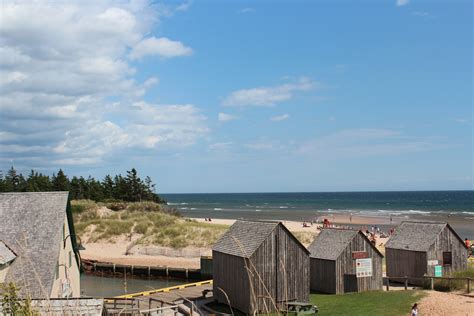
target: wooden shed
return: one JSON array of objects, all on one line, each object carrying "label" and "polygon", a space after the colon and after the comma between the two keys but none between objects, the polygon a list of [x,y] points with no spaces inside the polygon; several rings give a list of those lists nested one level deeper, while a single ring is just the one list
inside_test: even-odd
[{"label": "wooden shed", "polygon": [[[467,267],[467,261],[468,251],[463,241],[449,224],[445,223],[421,222],[402,222],[397,228],[394,233],[385,245],[386,253],[386,271],[388,277],[401,277],[444,276],[448,275],[456,271],[465,270]],[[423,280],[410,279],[410,283],[415,284],[422,284]]]},{"label": "wooden shed", "polygon": [[312,291],[334,294],[340,294],[350,292],[361,292],[382,289],[383,284],[382,275],[382,263],[383,255],[371,243],[365,235],[361,232],[356,230],[342,229],[323,229],[308,248],[310,252],[310,286]]},{"label": "wooden shed", "polygon": [[213,248],[213,293],[216,300],[221,303],[230,304],[234,308],[248,314],[272,312],[283,306],[286,301],[309,302],[309,252],[281,222],[247,221],[236,221],[229,229],[216,243]]}]

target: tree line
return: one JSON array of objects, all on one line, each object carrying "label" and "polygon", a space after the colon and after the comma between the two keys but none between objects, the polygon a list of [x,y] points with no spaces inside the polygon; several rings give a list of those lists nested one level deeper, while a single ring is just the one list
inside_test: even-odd
[{"label": "tree line", "polygon": [[164,202],[155,191],[155,185],[149,176],[146,176],[144,180],[139,177],[137,171],[133,168],[126,172],[126,177],[120,174],[113,176],[107,175],[101,180],[97,180],[90,176],[86,178],[73,176],[71,179],[64,173],[62,169],[50,176],[41,173],[33,170],[26,176],[18,172],[12,167],[4,174],[0,169],[0,192],[33,192],[56,191],[69,191],[72,199],[88,199],[96,201],[119,200],[131,202],[144,201],[153,201],[159,203]]}]

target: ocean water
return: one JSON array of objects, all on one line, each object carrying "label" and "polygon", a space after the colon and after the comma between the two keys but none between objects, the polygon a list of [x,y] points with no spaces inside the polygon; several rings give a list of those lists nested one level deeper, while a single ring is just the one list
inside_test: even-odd
[{"label": "ocean water", "polygon": [[308,219],[320,214],[335,213],[352,213],[356,215],[374,216],[407,215],[431,215],[446,216],[450,215],[458,217],[474,218],[474,191],[412,191],[408,192],[333,192],[311,193],[235,193],[213,194],[162,194],[163,198],[167,201],[169,206],[177,209],[184,215],[192,217],[237,218],[268,218],[294,220]]},{"label": "ocean water", "polygon": [[176,208],[183,216],[200,218],[204,217],[228,219],[261,219],[284,220],[307,221],[337,214],[353,214],[353,216],[376,217],[386,222],[393,217],[393,224],[406,220],[446,221],[450,223],[462,237],[474,238],[474,191],[408,191],[406,192],[343,192],[299,193],[236,193],[214,194],[161,194],[168,203],[169,207]]}]

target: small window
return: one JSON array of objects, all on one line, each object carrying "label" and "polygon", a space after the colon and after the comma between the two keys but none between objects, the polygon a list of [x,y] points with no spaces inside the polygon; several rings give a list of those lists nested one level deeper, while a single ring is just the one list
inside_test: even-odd
[{"label": "small window", "polygon": [[453,264],[452,263],[452,253],[450,252],[443,252],[443,264],[444,266],[449,265]]},{"label": "small window", "polygon": [[72,253],[70,250],[68,254],[69,254],[69,269],[72,265]]}]

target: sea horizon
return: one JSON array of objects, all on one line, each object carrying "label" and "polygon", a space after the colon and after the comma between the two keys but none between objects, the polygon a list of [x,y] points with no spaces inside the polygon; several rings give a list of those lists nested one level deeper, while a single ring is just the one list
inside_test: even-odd
[{"label": "sea horizon", "polygon": [[445,191],[369,191],[347,192],[308,192],[236,193],[190,193],[160,194],[170,207],[175,209],[184,216],[198,218],[245,219],[308,221],[318,220],[322,218],[340,215],[351,215],[355,217],[374,218],[376,222],[394,225],[399,222],[408,220],[425,221],[438,221],[449,222],[466,236],[474,236],[474,190],[447,190]]}]

